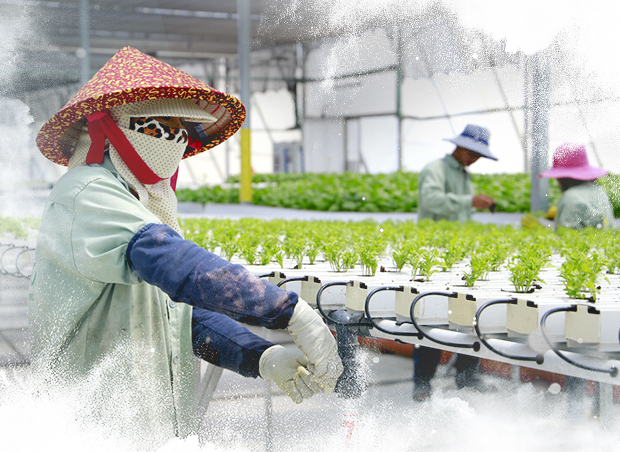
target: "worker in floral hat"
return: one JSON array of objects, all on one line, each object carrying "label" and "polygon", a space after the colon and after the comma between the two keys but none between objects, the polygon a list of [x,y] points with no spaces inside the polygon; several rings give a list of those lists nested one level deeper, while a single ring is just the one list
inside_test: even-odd
[{"label": "worker in floral hat", "polygon": [[564,143],[555,150],[553,157],[553,167],[538,176],[557,179],[562,193],[555,215],[555,225],[556,229],[564,227],[574,229],[581,229],[587,227],[593,227],[599,229],[613,227],[614,216],[613,209],[608,196],[604,189],[595,180],[606,175],[608,171],[590,165],[588,159],[585,146],[573,143]]},{"label": "worker in floral hat", "polygon": [[[471,220],[472,210],[493,208],[495,200],[487,194],[475,194],[471,177],[466,168],[482,158],[497,160],[489,148],[490,131],[484,127],[468,123],[460,135],[445,140],[455,144],[453,152],[440,159],[430,162],[420,173],[418,181],[418,220],[430,219],[436,221],[443,220],[464,222]],[[417,347],[414,352],[414,400],[423,401],[429,398],[432,392],[431,381],[439,364],[441,351],[430,347]],[[469,388],[481,391],[488,389],[477,375],[479,361],[476,357],[460,354],[456,357],[456,384],[458,388]]]},{"label": "worker in floral hat", "polygon": [[[96,381],[90,415],[105,418],[106,425],[117,418],[119,427],[154,441],[191,434],[195,428],[195,356],[248,377],[261,377],[273,381],[297,403],[320,391],[331,392],[342,369],[335,340],[324,322],[304,300],[261,279],[182,238],[182,232],[176,218],[175,182],[180,160],[207,150],[233,135],[245,119],[245,109],[239,101],[150,56],[128,47],[122,49],[55,115],[42,127],[36,142],[45,157],[70,169],[54,186],[41,220],[29,309],[33,364],[51,379],[75,383]],[[236,322],[288,330],[297,346],[285,349],[254,334]]]}]

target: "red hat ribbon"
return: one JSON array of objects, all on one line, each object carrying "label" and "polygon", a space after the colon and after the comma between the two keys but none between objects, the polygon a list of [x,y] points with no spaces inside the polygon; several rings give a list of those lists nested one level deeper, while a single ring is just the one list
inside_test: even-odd
[{"label": "red hat ribbon", "polygon": [[140,156],[112,118],[107,110],[86,116],[89,123],[88,129],[91,140],[91,144],[86,159],[86,164],[103,163],[106,137],[117,151],[119,155],[128,167],[141,183],[146,184],[154,184],[164,179],[153,172]]}]

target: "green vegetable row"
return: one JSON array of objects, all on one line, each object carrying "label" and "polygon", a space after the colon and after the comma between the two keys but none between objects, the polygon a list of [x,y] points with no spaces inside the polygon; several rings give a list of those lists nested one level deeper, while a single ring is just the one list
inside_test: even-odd
[{"label": "green vegetable row", "polygon": [[565,229],[556,234],[547,228],[538,228],[534,231],[507,226],[485,225],[474,223],[461,224],[442,221],[388,221],[380,223],[371,220],[360,222],[284,220],[263,220],[246,218],[238,220],[204,219],[182,219],[181,225],[187,238],[229,260],[238,257],[250,265],[268,265],[275,262],[284,268],[284,259],[288,258],[296,268],[314,264],[318,258],[324,259],[334,272],[345,272],[359,264],[365,275],[376,275],[380,260],[390,259],[396,271],[406,271],[429,280],[436,272],[448,271],[457,263],[463,262],[468,265],[464,275],[466,285],[471,287],[502,267],[510,272],[510,279],[517,292],[527,292],[540,283],[540,271],[549,264],[552,253],[560,254],[564,258],[559,273],[569,297],[596,300],[600,290],[599,282],[607,273],[620,273],[620,231],[587,229],[580,231]]},{"label": "green vegetable row", "polygon": [[[253,203],[257,205],[323,211],[399,212],[415,212],[417,208],[417,173],[401,172],[374,175],[348,172],[341,174],[285,174],[253,175]],[[528,212],[530,208],[530,198],[531,176],[527,174],[508,174],[488,175],[474,174],[472,178],[477,192],[489,194],[496,199],[498,212]],[[236,186],[225,188],[220,186],[195,189],[181,189],[177,191],[178,200],[185,202],[216,203],[238,203],[239,191]],[[598,180],[609,194],[616,216],[620,218],[620,176],[610,175]],[[556,182],[550,180],[550,205],[555,205],[561,194]],[[238,178],[230,178],[229,184],[238,183]]]},{"label": "green vegetable row", "polygon": [[0,235],[7,235],[19,239],[25,239],[32,235],[34,231],[39,228],[40,220],[39,218],[31,217],[0,217]]}]

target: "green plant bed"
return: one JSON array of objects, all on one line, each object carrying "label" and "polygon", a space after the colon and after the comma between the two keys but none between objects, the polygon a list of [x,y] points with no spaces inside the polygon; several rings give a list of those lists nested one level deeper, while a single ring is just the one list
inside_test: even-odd
[{"label": "green plant bed", "polygon": [[[325,211],[390,212],[417,212],[417,173],[401,172],[373,175],[347,172],[342,174],[259,174],[253,176],[253,204],[266,206]],[[498,212],[529,212],[531,179],[530,174],[499,174],[491,175],[473,174],[472,179],[477,193],[487,193],[495,198]],[[217,186],[194,189],[181,189],[177,191],[177,197],[180,202],[221,203],[239,203],[239,190],[234,184],[238,183],[238,178],[230,178],[228,185],[233,184],[232,187]],[[612,174],[599,180],[600,184],[608,191],[616,216],[620,216],[620,177]],[[555,181],[551,180],[549,184],[549,205],[556,205],[561,193]]]},{"label": "green plant bed", "polygon": [[40,224],[40,219],[33,217],[0,217],[0,237],[20,239],[27,239],[35,236]]},{"label": "green plant bed", "polygon": [[282,268],[310,269],[317,262],[326,262],[334,273],[346,273],[358,264],[364,276],[373,276],[379,271],[395,272],[431,280],[457,266],[461,269],[465,286],[471,287],[480,286],[492,274],[504,273],[516,292],[528,292],[535,286],[546,283],[539,274],[550,266],[550,256],[555,255],[555,271],[564,282],[565,292],[571,298],[598,299],[599,284],[605,279],[605,273],[620,273],[620,231],[587,229],[579,231],[563,230],[556,234],[550,228],[525,229],[489,224],[422,221],[387,221],[380,223],[370,220],[362,222],[242,219],[238,220],[196,219],[185,218],[180,220],[186,238],[228,259],[241,259],[248,265],[272,265],[276,263]]}]

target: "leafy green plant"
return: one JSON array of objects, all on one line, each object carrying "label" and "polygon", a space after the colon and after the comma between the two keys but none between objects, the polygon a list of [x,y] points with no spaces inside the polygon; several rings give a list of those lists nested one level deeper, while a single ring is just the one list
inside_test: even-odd
[{"label": "leafy green plant", "polygon": [[402,271],[403,267],[409,262],[409,258],[411,251],[411,243],[399,243],[396,248],[392,250],[391,257],[398,272]]},{"label": "leafy green plant", "polygon": [[509,261],[507,267],[511,274],[510,279],[514,286],[516,291],[520,293],[528,293],[537,280],[543,282],[539,277],[540,272],[547,263],[549,258],[548,253],[540,253],[537,248],[523,247],[517,255],[513,256]]},{"label": "leafy green plant", "polygon": [[326,260],[330,265],[333,272],[346,272],[350,267],[351,255],[349,251],[343,243],[339,241],[332,241],[323,245],[323,254]]},{"label": "leafy green plant", "polygon": [[436,273],[440,264],[439,256],[439,251],[434,248],[421,250],[419,265],[420,274],[426,278],[426,280],[429,280],[433,273]]},{"label": "leafy green plant", "polygon": [[463,272],[467,287],[473,287],[476,281],[486,279],[491,269],[491,261],[486,253],[482,251],[478,251],[470,256],[470,272]]},{"label": "leafy green plant", "polygon": [[[258,253],[259,260],[261,265],[267,265],[273,261],[275,257],[281,250],[281,248],[276,238],[272,236],[267,236],[264,240]],[[280,266],[283,267],[283,265]]]},{"label": "leafy green plant", "polygon": [[371,237],[358,243],[354,248],[356,253],[359,258],[360,264],[362,268],[363,275],[368,276],[374,276],[378,267],[379,258],[384,248],[384,245],[381,239],[377,237]]},{"label": "leafy green plant", "polygon": [[570,298],[585,299],[588,292],[594,302],[600,292],[600,287],[598,284],[598,278],[604,277],[603,273],[606,263],[605,257],[595,250],[588,255],[582,251],[578,250],[566,255],[560,269],[560,277],[564,280],[565,292]]},{"label": "leafy green plant", "polygon": [[462,260],[465,256],[465,248],[462,241],[457,237],[453,237],[449,242],[445,248],[439,253],[439,264],[441,267],[443,272],[449,271],[454,265]]},{"label": "leafy green plant", "polygon": [[295,268],[301,269],[303,261],[305,255],[305,251],[306,247],[305,242],[302,238],[298,237],[291,237],[285,239],[282,247],[287,257],[292,259],[297,267]]},{"label": "leafy green plant", "polygon": [[274,256],[275,261],[279,264],[280,268],[284,268],[284,258],[285,254],[284,250],[280,249]]}]

